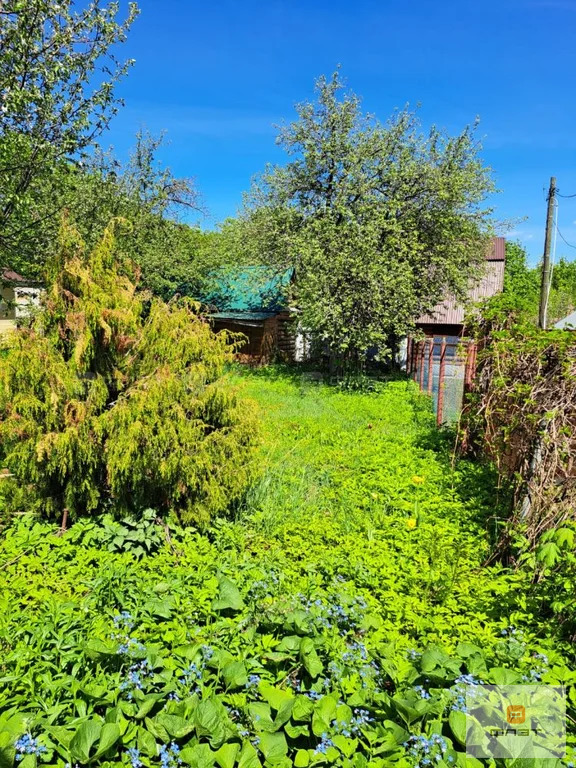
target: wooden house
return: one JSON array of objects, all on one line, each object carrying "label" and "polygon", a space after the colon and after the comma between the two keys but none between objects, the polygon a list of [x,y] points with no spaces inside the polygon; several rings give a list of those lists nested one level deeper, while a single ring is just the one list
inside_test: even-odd
[{"label": "wooden house", "polygon": [[[467,307],[448,296],[428,314],[422,315],[417,322],[417,327],[424,333],[425,339],[408,339],[402,363],[409,375],[417,381],[421,389],[431,395],[438,423],[456,421],[461,410],[464,394],[471,383],[475,371],[476,345],[466,338],[465,316]],[[470,304],[484,300],[502,291],[504,280],[505,254],[505,238],[498,237],[493,239],[491,246],[486,255],[486,268],[482,280],[470,288],[467,299]]]}]

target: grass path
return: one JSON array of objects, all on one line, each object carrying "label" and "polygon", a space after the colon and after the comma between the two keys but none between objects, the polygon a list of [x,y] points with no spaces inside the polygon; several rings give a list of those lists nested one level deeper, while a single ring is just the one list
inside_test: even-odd
[{"label": "grass path", "polygon": [[263,441],[258,460],[263,474],[241,514],[239,522],[282,552],[283,568],[306,561],[306,569],[354,579],[358,585],[368,587],[375,599],[385,606],[383,636],[406,635],[450,645],[466,638],[490,644],[516,611],[518,577],[498,567],[485,568],[482,564],[489,550],[489,521],[494,512],[493,480],[484,470],[468,462],[453,463],[449,448],[435,428],[428,402],[409,381],[391,381],[377,393],[348,393],[272,369],[238,374],[235,381],[243,394],[256,402],[263,425]]}]

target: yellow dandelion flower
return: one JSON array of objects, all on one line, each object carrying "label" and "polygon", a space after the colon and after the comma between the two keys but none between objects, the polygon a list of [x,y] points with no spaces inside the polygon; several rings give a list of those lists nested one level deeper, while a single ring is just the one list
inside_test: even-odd
[{"label": "yellow dandelion flower", "polygon": [[418,485],[422,484],[425,482],[425,478],[417,475],[414,475],[411,479],[413,484]]},{"label": "yellow dandelion flower", "polygon": [[409,530],[413,530],[417,525],[417,520],[414,518],[410,518],[406,520],[406,525]]}]

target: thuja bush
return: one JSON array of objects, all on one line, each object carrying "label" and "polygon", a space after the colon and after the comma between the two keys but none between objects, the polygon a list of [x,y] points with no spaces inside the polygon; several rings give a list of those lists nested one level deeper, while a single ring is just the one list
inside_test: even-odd
[{"label": "thuja bush", "polygon": [[[134,265],[117,254],[112,223],[95,249],[88,250],[72,225],[63,221],[59,254],[48,266],[45,305],[31,327],[12,334],[4,344],[6,353],[0,373],[0,465],[12,472],[12,484],[25,489],[28,504],[51,520],[110,510],[120,514],[144,509],[175,510],[183,522],[202,521],[226,508],[243,494],[250,477],[250,458],[255,432],[250,412],[223,379],[224,368],[238,342],[228,334],[215,334],[198,314],[198,305],[185,301],[164,302],[138,290],[138,275]],[[16,502],[22,503],[22,494],[13,494]]]}]

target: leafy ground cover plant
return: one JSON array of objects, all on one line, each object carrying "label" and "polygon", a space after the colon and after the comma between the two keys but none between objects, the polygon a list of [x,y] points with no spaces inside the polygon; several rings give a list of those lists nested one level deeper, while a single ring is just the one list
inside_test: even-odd
[{"label": "leafy ground cover plant", "polygon": [[47,525],[22,519],[10,527],[0,545],[0,758],[5,766],[125,765],[135,768],[300,766],[335,765],[353,768],[437,765],[476,768],[482,763],[464,758],[462,686],[476,682],[510,683],[537,680],[569,686],[570,717],[574,717],[573,650],[557,632],[554,621],[541,621],[523,574],[481,565],[489,548],[489,482],[479,469],[462,461],[452,472],[449,453],[435,439],[426,402],[409,382],[391,382],[376,393],[347,393],[280,375],[246,373],[236,380],[259,404],[264,420],[263,477],[237,521],[216,520],[206,536],[191,529],[174,531],[171,544],[140,560],[131,552],[114,552],[77,537],[74,528],[57,537]]}]

